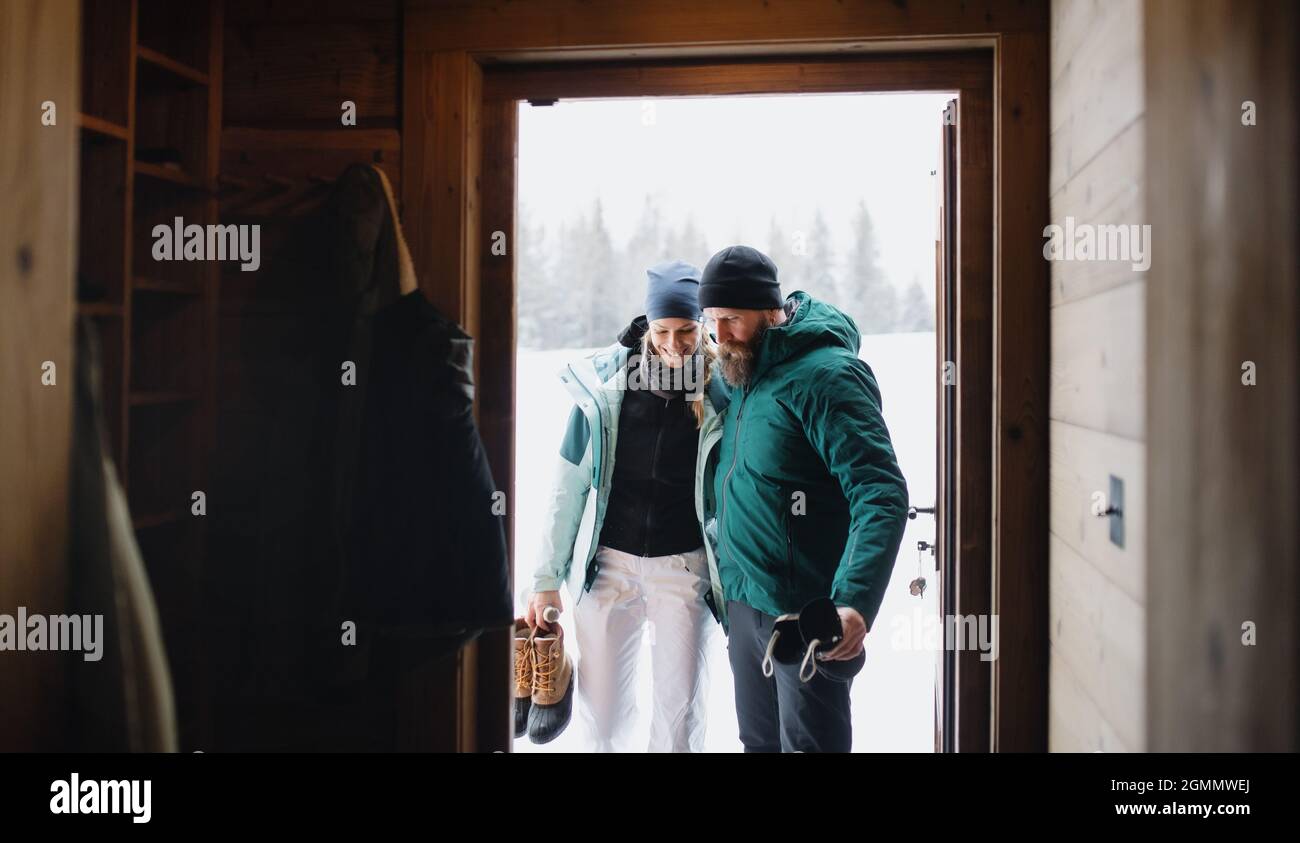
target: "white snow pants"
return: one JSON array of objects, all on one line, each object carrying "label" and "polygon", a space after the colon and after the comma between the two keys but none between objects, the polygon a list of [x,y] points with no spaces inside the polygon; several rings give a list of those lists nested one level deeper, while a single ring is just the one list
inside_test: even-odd
[{"label": "white snow pants", "polygon": [[636,672],[644,624],[649,623],[652,660],[652,713],[649,744],[650,752],[687,752],[703,750],[706,724],[707,644],[715,622],[702,597],[711,586],[704,547],[688,553],[657,557],[640,557],[600,545],[595,556],[600,566],[590,590],[575,607],[575,628],[579,650],[577,697],[579,712],[597,752],[636,751],[629,743],[636,718]]}]

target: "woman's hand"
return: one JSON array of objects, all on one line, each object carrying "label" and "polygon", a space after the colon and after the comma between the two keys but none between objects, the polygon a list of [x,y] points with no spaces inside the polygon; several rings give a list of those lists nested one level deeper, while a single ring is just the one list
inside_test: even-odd
[{"label": "woman's hand", "polygon": [[558,590],[535,592],[529,599],[525,615],[525,619],[530,627],[539,627],[545,631],[551,631],[551,625],[544,620],[544,613],[547,606],[554,606],[558,611],[563,612],[562,601]]}]

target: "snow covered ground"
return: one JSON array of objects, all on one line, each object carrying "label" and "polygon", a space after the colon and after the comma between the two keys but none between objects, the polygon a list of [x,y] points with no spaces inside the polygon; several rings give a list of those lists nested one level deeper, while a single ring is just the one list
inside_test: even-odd
[{"label": "snow covered ground", "polygon": [[[935,541],[934,518],[923,514],[908,525],[876,626],[866,641],[867,662],[852,687],[854,752],[933,752],[934,689],[938,651],[921,647],[922,624],[938,618],[938,590],[933,558],[927,551],[923,563],[927,586],[923,599],[910,595],[908,585],[918,574],[917,540]],[[585,349],[518,353],[517,382],[516,489],[514,493],[517,601],[520,615],[540,548],[546,497],[550,487],[564,425],[572,404],[556,374],[566,361],[583,356]],[[881,390],[884,413],[913,505],[926,507],[934,505],[936,468],[935,396],[937,373],[933,332],[864,336],[861,357],[872,367]],[[721,629],[714,624],[710,658],[708,750],[718,752],[740,751],[731,677]],[[636,746],[647,744],[650,683],[648,639],[643,641],[638,680],[638,720]],[[553,743],[538,748],[524,738],[515,741],[515,751],[587,751],[581,721],[575,716],[572,726]],[[562,623],[569,618],[572,600],[566,589],[562,594],[566,610]],[[573,657],[581,658],[576,646],[571,644]]]}]

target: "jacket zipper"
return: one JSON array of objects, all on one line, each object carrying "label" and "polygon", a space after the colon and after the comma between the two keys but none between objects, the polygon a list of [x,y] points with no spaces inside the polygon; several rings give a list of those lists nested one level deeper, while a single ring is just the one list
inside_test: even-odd
[{"label": "jacket zipper", "polygon": [[750,390],[745,390],[737,407],[736,432],[733,442],[733,462],[724,478],[723,493],[718,515],[718,529],[719,539],[722,540],[724,533],[723,529],[725,510],[729,488],[729,481],[735,469],[738,458],[738,445],[741,423],[743,416],[743,407]]},{"label": "jacket zipper", "polygon": [[[597,486],[593,491],[599,496],[599,490],[604,483],[605,468],[610,462],[605,434],[604,413],[595,395],[570,364],[567,368],[578,384],[592,401],[600,427],[602,462],[597,480]],[[592,583],[592,560],[588,560],[584,570],[582,593],[590,590]],[[592,431],[593,438],[596,432]]]},{"label": "jacket zipper", "polygon": [[[574,378],[575,383],[579,386],[591,401],[596,413],[600,428],[602,461],[599,472],[596,477],[597,491],[603,483],[605,466],[608,462],[606,451],[605,430],[603,422],[604,418],[600,405],[595,396],[571,365],[567,367]],[[596,432],[592,431],[593,438]]]},{"label": "jacket zipper", "polygon": [[783,492],[783,498],[782,505],[784,513],[783,521],[785,529],[785,535],[787,547],[787,573],[788,581],[787,585],[793,594],[794,588],[794,564],[792,536],[790,519],[792,515],[789,508],[789,496]]},{"label": "jacket zipper", "polygon": [[657,464],[658,456],[660,452],[662,439],[664,431],[664,415],[661,411],[656,418],[657,431],[650,469],[650,477],[651,481],[650,490],[651,499],[650,504],[646,508],[640,545],[644,556],[648,556],[648,539],[650,528],[650,520],[653,510]]}]

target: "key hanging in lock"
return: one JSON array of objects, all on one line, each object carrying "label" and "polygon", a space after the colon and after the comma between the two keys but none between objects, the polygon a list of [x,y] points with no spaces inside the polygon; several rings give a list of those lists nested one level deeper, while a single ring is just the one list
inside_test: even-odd
[{"label": "key hanging in lock", "polygon": [[918,575],[909,585],[909,592],[913,595],[923,598],[926,585],[926,580],[923,574],[924,568],[924,553],[926,549],[932,549],[932,546],[923,541],[918,541],[917,547],[918,549]]}]

